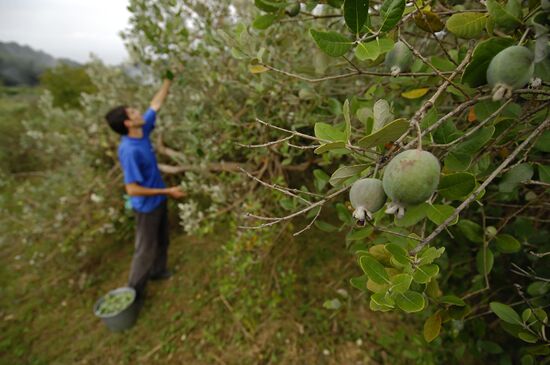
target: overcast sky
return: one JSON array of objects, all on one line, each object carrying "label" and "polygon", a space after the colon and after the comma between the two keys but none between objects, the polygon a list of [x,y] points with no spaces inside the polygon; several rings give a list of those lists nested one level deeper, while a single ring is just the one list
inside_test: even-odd
[{"label": "overcast sky", "polygon": [[128,27],[128,21],[130,14],[125,7],[129,4],[127,0],[0,0],[0,41],[5,42],[14,41],[21,44],[30,46],[35,49],[44,51],[57,58],[62,57],[81,62],[89,61],[89,54],[93,53],[109,64],[117,64],[126,59],[127,54],[122,41],[118,34],[122,30]]}]

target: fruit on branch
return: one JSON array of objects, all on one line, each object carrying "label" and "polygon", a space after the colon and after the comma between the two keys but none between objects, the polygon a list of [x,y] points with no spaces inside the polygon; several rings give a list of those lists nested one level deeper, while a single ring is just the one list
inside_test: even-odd
[{"label": "fruit on branch", "polygon": [[398,218],[402,218],[406,207],[419,204],[427,200],[437,188],[440,176],[440,163],[434,155],[426,151],[415,149],[405,151],[394,157],[389,163],[385,169],[383,179],[383,187],[386,194],[393,201],[388,206],[386,213],[391,214],[396,214]]},{"label": "fruit on branch", "polygon": [[518,89],[526,85],[532,78],[534,71],[534,53],[527,48],[522,46],[511,46],[498,53],[491,61],[487,70],[487,81],[493,92],[493,101],[510,98],[513,90]]},{"label": "fruit on branch", "polygon": [[286,8],[286,14],[291,17],[293,17],[297,16],[300,12],[300,2],[295,2],[295,3]]},{"label": "fruit on branch", "polygon": [[355,181],[351,188],[349,195],[350,201],[354,209],[353,216],[358,222],[359,224],[364,225],[367,218],[372,220],[372,214],[382,208],[386,201],[386,197],[381,180],[372,178],[366,178]]},{"label": "fruit on branch", "polygon": [[413,62],[413,55],[409,48],[402,42],[398,40],[394,45],[392,49],[387,53],[385,60],[385,64],[387,68],[391,71],[392,76],[396,76],[400,73],[409,71],[411,66]]}]

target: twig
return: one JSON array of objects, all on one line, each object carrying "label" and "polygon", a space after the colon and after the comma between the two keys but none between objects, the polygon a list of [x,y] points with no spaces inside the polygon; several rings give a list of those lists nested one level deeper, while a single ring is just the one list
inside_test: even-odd
[{"label": "twig", "polygon": [[309,205],[313,203],[304,198],[289,191],[285,188],[277,185],[273,185],[263,181],[257,178],[244,169],[240,168],[240,171],[244,173],[250,178],[263,185],[274,190],[276,190],[282,193],[298,199],[304,202]]},{"label": "twig", "polygon": [[421,239],[413,236],[409,236],[401,233],[392,231],[384,228],[375,226],[373,223],[368,220],[366,220],[367,223],[372,226],[375,231],[378,231],[401,237],[402,237],[418,241],[421,241]]},{"label": "twig", "polygon": [[[467,108],[477,103],[478,101],[487,100],[491,98],[491,96],[485,96],[483,97],[476,97],[461,104],[441,118],[436,122],[422,132],[423,137],[429,133],[436,129],[449,119],[460,113]],[[402,148],[407,149],[413,146],[417,141],[416,139],[411,141],[406,145]]]},{"label": "twig", "polygon": [[523,269],[513,262],[512,265],[513,266],[515,270],[510,270],[513,272],[518,275],[541,281],[550,283],[550,278],[541,277],[534,274],[532,274]]},{"label": "twig", "polygon": [[317,213],[308,225],[301,230],[297,232],[293,233],[293,236],[297,236],[307,230],[311,228],[311,227],[317,219],[319,216],[322,209],[322,206],[321,206],[318,211]]},{"label": "twig", "polygon": [[[287,76],[311,83],[317,83],[330,80],[343,79],[355,76],[363,75],[368,76],[392,76],[391,72],[384,72],[366,71],[364,70],[346,73],[345,74],[335,75],[318,78],[311,78],[279,69],[269,65],[261,63],[261,65],[272,71],[283,74]],[[409,71],[408,73],[400,73],[399,76],[402,77],[415,77],[436,76],[440,76],[444,74],[450,74],[450,72],[441,72],[437,73],[423,72],[414,73]]]},{"label": "twig", "polygon": [[444,144],[432,144],[431,147],[448,147],[453,145],[462,141],[470,136],[485,125],[494,118],[499,115],[506,106],[513,100],[509,99],[488,117],[480,123],[479,123],[473,128],[468,131],[463,135],[456,139],[448,143]]},{"label": "twig", "polygon": [[536,253],[532,251],[530,251],[528,252],[532,255],[540,258],[550,255],[550,251],[542,253]]},{"label": "twig", "polygon": [[284,142],[289,140],[293,138],[294,136],[295,135],[291,135],[284,138],[274,141],[268,142],[263,144],[259,144],[251,145],[253,144],[245,145],[247,144],[235,143],[239,146],[249,148],[255,148],[266,147]]},{"label": "twig", "polygon": [[491,174],[460,206],[456,208],[452,215],[449,217],[440,225],[420,244],[411,251],[411,254],[416,254],[426,245],[434,239],[444,229],[453,221],[454,221],[461,211],[468,207],[470,203],[474,201],[480,192],[486,188],[500,173],[507,165],[511,163],[518,154],[522,150],[537,136],[550,126],[550,119],[547,119],[542,123],[518,146]]},{"label": "twig", "polygon": [[256,226],[239,226],[239,228],[248,229],[261,229],[266,227],[271,226],[280,222],[288,220],[305,213],[316,207],[321,206],[328,202],[330,200],[342,193],[348,190],[349,187],[345,187],[332,193],[328,195],[324,198],[320,200],[301,210],[286,216],[277,218],[271,222],[263,224]]}]

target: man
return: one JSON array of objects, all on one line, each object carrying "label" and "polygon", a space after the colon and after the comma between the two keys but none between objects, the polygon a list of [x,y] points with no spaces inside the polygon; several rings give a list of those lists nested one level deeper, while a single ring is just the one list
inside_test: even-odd
[{"label": "man", "polygon": [[186,194],[177,186],[167,188],[161,177],[154,151],[149,136],[155,126],[156,115],[166,99],[171,83],[171,79],[165,79],[160,89],[153,98],[149,107],[143,115],[136,109],[125,106],[118,106],[107,113],[105,117],[110,127],[116,132],[122,136],[118,151],[119,160],[124,173],[124,182],[126,191],[129,196],[136,218],[136,229],[135,250],[132,261],[128,285],[136,290],[138,299],[142,300],[148,279],[155,280],[168,279],[171,275],[167,268],[167,252],[169,244],[169,234],[166,196],[176,199],[182,198]]}]

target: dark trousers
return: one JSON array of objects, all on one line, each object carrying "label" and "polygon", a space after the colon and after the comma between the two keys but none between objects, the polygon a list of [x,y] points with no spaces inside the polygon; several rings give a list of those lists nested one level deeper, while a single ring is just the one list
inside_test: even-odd
[{"label": "dark trousers", "polygon": [[167,205],[166,199],[154,211],[147,213],[135,212],[136,218],[136,230],[135,251],[133,256],[129,278],[129,286],[135,288],[138,294],[143,294],[147,281],[151,275],[156,275],[161,273],[167,269],[167,254],[169,243],[169,231]]}]

